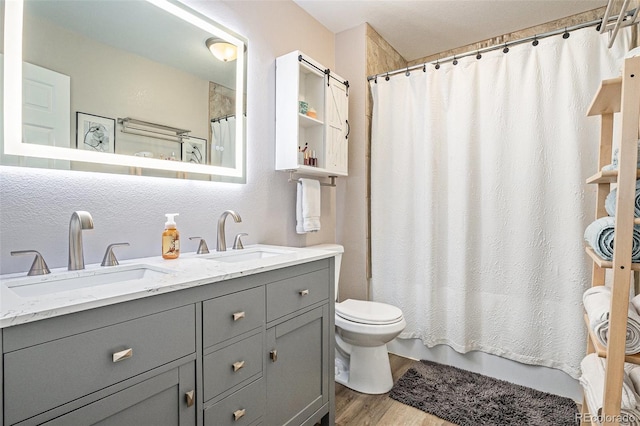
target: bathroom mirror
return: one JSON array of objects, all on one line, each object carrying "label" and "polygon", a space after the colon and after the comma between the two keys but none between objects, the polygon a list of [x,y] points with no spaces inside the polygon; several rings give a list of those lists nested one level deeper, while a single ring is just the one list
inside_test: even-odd
[{"label": "bathroom mirror", "polygon": [[[1,164],[183,178],[245,182],[245,160],[246,40],[206,17],[173,0],[131,0],[95,1],[73,0],[10,0],[1,2],[4,9],[3,96],[3,124],[0,157]],[[219,60],[214,54],[230,55]]]}]

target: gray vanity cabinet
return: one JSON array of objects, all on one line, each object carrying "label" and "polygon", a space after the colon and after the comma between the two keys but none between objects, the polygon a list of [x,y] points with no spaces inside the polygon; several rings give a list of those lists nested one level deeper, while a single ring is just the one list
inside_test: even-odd
[{"label": "gray vanity cabinet", "polygon": [[[163,420],[162,424],[195,425],[196,407],[187,400],[187,392],[195,392],[196,306],[191,304],[160,311],[150,309],[147,299],[141,303],[131,303],[68,315],[3,329],[3,347],[4,421],[5,425],[60,424],[139,424],[134,420],[152,408]],[[95,318],[91,318],[90,312],[95,312]]]},{"label": "gray vanity cabinet", "polygon": [[[160,374],[93,403],[44,423],[48,426],[90,425],[111,426],[134,425],[178,425],[183,426],[196,424],[196,412],[195,407],[190,407],[185,395],[195,389],[195,361],[186,364]],[[182,397],[184,402],[179,402]]]},{"label": "gray vanity cabinet", "polygon": [[195,425],[200,426],[313,425],[320,421],[325,426],[334,424],[333,337],[333,259],[323,259],[289,267],[116,304],[0,329],[0,374],[4,381],[0,389],[0,426],[21,425]]},{"label": "gray vanity cabinet", "polygon": [[[270,321],[267,326],[266,339],[267,354],[266,361],[267,407],[280,407],[276,410],[268,410],[266,420],[267,425],[302,424],[315,424],[329,410],[329,401],[333,402],[334,387],[331,373],[334,367],[332,338],[332,303],[328,303],[330,291],[329,280],[329,269],[321,269],[267,285],[267,317]],[[333,419],[324,417],[325,424],[333,424]]]},{"label": "gray vanity cabinet", "polygon": [[263,418],[265,411],[265,404],[263,372],[263,359],[265,312],[265,292],[264,285],[237,292],[203,302],[203,374],[204,426],[249,425],[255,421]]}]

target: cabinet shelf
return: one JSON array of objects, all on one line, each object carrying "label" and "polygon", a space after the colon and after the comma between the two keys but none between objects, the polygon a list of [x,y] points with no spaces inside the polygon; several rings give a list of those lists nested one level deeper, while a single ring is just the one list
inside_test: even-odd
[{"label": "cabinet shelf", "polygon": [[332,176],[347,176],[348,174],[346,173],[334,171],[319,167],[315,167],[304,165],[298,165],[297,167],[286,170],[287,171],[293,171],[302,175],[319,176],[323,177]]},{"label": "cabinet shelf", "polygon": [[[601,257],[597,255],[592,247],[585,247],[585,251],[591,258],[600,268],[609,269],[613,269],[613,262],[602,259]],[[640,271],[640,263],[631,263],[631,270],[636,271]]]},{"label": "cabinet shelf", "polygon": [[324,122],[315,118],[307,116],[307,115],[299,113],[299,124],[300,126],[305,128],[317,126],[323,126]]},{"label": "cabinet shelf", "polygon": [[[585,312],[584,318],[587,328],[590,339],[594,347],[595,352],[599,357],[606,358],[607,354],[607,348],[601,344],[595,335],[593,331],[589,325],[589,320],[587,315]],[[625,355],[625,362],[636,364],[640,365],[640,352],[639,354]]]},{"label": "cabinet shelf", "polygon": [[[586,183],[591,184],[614,183],[617,182],[618,176],[618,170],[609,170],[607,171],[601,171],[591,176],[591,177],[587,178]],[[636,169],[636,179],[640,179],[640,169]]]}]

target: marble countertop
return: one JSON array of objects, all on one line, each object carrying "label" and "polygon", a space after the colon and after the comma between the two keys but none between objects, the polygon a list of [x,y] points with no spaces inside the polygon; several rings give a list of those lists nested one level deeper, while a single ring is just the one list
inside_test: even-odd
[{"label": "marble countertop", "polygon": [[[26,272],[0,276],[0,328],[12,326],[48,318],[142,298],[222,281],[277,269],[335,256],[335,252],[321,249],[288,247],[261,245],[246,246],[244,250],[231,250],[220,253],[213,252],[209,255],[183,254],[176,260],[165,260],[159,256],[147,258],[124,260],[116,267],[102,267],[98,264],[88,265],[81,271],[68,271],[64,268],[53,269],[51,274],[34,277],[26,277]],[[53,282],[61,278],[93,277],[118,270],[134,269],[138,265],[144,265],[153,271],[148,278],[135,279],[105,284],[99,284],[60,291],[56,289],[57,283]],[[243,260],[234,262],[226,262],[209,259],[219,256],[231,256],[245,254],[249,257],[262,251],[266,252],[270,257]],[[38,290],[31,291],[28,287],[36,290],[38,284],[47,284],[50,289],[39,294]],[[27,291],[15,291],[10,287],[27,283],[20,288]],[[35,293],[30,296],[23,293]]]}]

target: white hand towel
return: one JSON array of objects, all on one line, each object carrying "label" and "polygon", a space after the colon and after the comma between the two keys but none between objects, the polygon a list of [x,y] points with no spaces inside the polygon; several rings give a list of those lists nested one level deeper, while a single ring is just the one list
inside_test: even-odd
[{"label": "white hand towel", "polygon": [[[595,354],[590,354],[585,357],[581,363],[582,375],[579,380],[584,390],[584,395],[589,407],[589,410],[592,416],[601,416],[602,414],[604,391],[605,360],[599,357]],[[640,398],[637,394],[634,387],[627,374],[625,373],[623,383],[621,409],[621,414],[622,418],[621,425],[639,425],[640,417],[640,412],[638,409]]]},{"label": "white hand towel", "polygon": [[308,179],[300,178],[297,187],[296,218],[296,232],[300,234],[319,231],[321,227],[320,221],[321,211],[321,202],[320,181],[313,179]]}]

